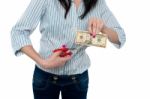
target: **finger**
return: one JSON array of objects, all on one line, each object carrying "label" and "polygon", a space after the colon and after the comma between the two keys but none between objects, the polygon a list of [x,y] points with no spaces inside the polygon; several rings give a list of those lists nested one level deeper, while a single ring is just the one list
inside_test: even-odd
[{"label": "finger", "polygon": [[64,57],[68,55],[70,55],[71,57],[72,53],[69,49],[68,51],[65,52],[60,55],[60,57]]},{"label": "finger", "polygon": [[101,24],[99,20],[97,20],[97,31],[95,32],[99,33],[100,32]]},{"label": "finger", "polygon": [[68,56],[61,57],[62,62],[63,61],[67,61],[71,59],[72,57],[70,55],[66,55]]},{"label": "finger", "polygon": [[57,50],[59,51],[54,52],[54,56],[59,56],[63,53],[62,50]]},{"label": "finger", "polygon": [[104,22],[102,21],[100,22],[99,31],[101,32],[104,26]]},{"label": "finger", "polygon": [[92,36],[92,21],[90,20],[88,24],[88,30],[91,36]]},{"label": "finger", "polygon": [[99,32],[99,25],[100,25],[97,19],[95,22],[96,26],[95,24],[95,32],[93,32],[93,38],[95,38],[97,33]]},{"label": "finger", "polygon": [[60,53],[60,57],[64,57],[68,55],[70,53],[64,52],[63,51],[61,55]]},{"label": "finger", "polygon": [[93,36],[96,35],[97,25],[96,21],[93,21],[92,26],[92,34]]},{"label": "finger", "polygon": [[73,53],[71,52],[66,53],[71,56]]},{"label": "finger", "polygon": [[92,35],[95,39],[95,37],[97,32],[97,24],[96,20],[93,24],[93,27],[92,32],[93,30]]},{"label": "finger", "polygon": [[60,51],[62,51],[62,49],[57,49],[53,50],[53,53]]},{"label": "finger", "polygon": [[66,53],[72,52],[71,51],[71,50],[67,50]]}]

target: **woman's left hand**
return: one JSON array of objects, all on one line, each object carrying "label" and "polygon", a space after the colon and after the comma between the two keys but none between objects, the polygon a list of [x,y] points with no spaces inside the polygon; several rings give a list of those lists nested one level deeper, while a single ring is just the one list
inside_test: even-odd
[{"label": "woman's left hand", "polygon": [[104,21],[97,18],[91,18],[88,22],[88,31],[89,31],[91,36],[95,38],[96,34],[97,33],[102,31],[105,26],[104,22],[102,22]]}]

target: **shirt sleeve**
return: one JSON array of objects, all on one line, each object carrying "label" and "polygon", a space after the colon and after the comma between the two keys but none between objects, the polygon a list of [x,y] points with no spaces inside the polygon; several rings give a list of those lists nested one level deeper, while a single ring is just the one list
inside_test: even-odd
[{"label": "shirt sleeve", "polygon": [[126,38],[125,33],[123,29],[120,25],[115,17],[108,7],[105,1],[106,0],[99,0],[101,1],[100,4],[100,8],[101,12],[100,10],[101,13],[100,14],[102,19],[105,23],[107,27],[111,28],[116,31],[120,42],[120,44],[116,44],[112,43],[116,48],[121,48],[124,44],[126,40]]},{"label": "shirt sleeve", "polygon": [[32,45],[31,41],[29,37],[35,29],[37,26],[40,20],[40,19],[44,13],[46,4],[46,0],[31,0],[28,6],[22,16],[12,28],[10,38],[11,36],[11,44],[15,55],[18,56],[19,56],[23,54],[20,49],[25,46],[30,45]]}]

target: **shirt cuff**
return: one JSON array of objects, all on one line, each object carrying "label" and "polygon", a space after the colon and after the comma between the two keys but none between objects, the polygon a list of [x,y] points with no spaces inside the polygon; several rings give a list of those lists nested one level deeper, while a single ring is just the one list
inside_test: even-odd
[{"label": "shirt cuff", "polygon": [[124,31],[124,30],[116,28],[113,29],[117,32],[117,33],[120,44],[111,43],[115,46],[115,47],[119,49],[122,48],[125,43],[126,39],[126,37]]},{"label": "shirt cuff", "polygon": [[21,50],[21,48],[28,45],[32,45],[32,43],[30,39],[28,39],[30,38],[24,35],[20,35],[18,36],[13,36],[15,37],[11,39],[13,40],[10,42],[12,42],[12,46],[15,56],[20,56],[24,54]]}]

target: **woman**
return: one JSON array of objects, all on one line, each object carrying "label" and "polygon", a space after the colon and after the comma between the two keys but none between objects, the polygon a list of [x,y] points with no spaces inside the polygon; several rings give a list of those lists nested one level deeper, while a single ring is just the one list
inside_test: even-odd
[{"label": "woman", "polygon": [[[53,52],[53,50],[60,48],[65,44],[69,48],[76,48],[80,45],[76,45],[74,41],[76,34],[76,30],[88,30],[94,38],[97,32],[101,32],[108,35],[109,41],[113,43],[117,48],[121,48],[125,41],[125,35],[123,30],[107,6],[104,0],[31,0],[30,4],[21,18],[12,29],[11,34],[11,40],[13,49],[16,56],[20,56],[24,53],[36,62],[35,69],[33,77],[33,85],[34,99],[58,99],[60,91],[62,94],[62,99],[86,99],[88,88],[88,69],[90,65],[90,60],[88,56],[85,51],[88,46],[83,46],[76,52],[69,50],[66,51],[66,53],[72,52],[72,56],[71,53],[61,58],[60,55],[64,52],[61,50]],[[40,31],[41,35],[40,46],[40,50],[38,54],[32,46],[31,41],[29,37],[34,30],[37,26],[40,21]]]}]

